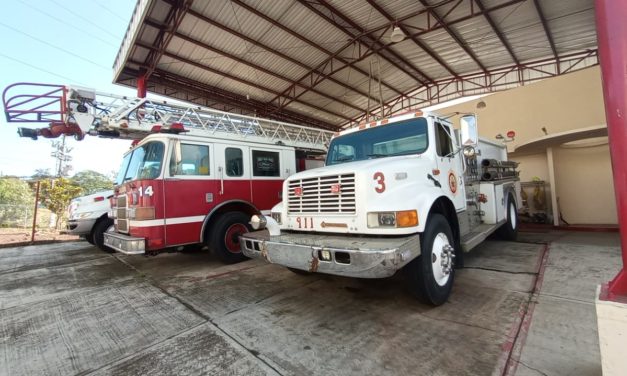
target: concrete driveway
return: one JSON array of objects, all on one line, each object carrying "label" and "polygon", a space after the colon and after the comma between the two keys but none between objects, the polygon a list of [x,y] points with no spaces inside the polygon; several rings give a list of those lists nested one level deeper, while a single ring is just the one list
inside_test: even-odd
[{"label": "concrete driveway", "polygon": [[[253,260],[227,267],[207,252],[167,253],[152,257],[106,254],[83,242],[0,249],[0,373],[8,375],[56,374],[153,374],[316,375],[345,374],[483,375],[496,374],[569,374],[560,361],[585,374],[600,374],[600,367],[593,300],[595,284],[612,277],[620,266],[617,234],[580,234],[548,233],[522,233],[520,243],[488,241],[466,256],[466,269],[458,270],[453,293],[448,304],[435,308],[417,303],[405,290],[400,276],[382,280],[360,280],[320,275],[300,276],[280,267]],[[574,333],[559,327],[551,332],[556,315],[584,330],[585,339],[569,338]],[[558,346],[559,350],[549,356],[543,347]],[[579,266],[593,263],[593,270]]]}]

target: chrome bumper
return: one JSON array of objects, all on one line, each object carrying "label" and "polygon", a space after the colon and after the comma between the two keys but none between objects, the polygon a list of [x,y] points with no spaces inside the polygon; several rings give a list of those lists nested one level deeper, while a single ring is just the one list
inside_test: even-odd
[{"label": "chrome bumper", "polygon": [[104,245],[124,254],[145,254],[145,238],[138,238],[111,232],[104,232]]},{"label": "chrome bumper", "polygon": [[243,253],[250,258],[263,258],[268,262],[306,271],[362,278],[382,278],[390,276],[420,254],[420,248],[419,235],[415,235],[399,237],[365,237],[333,235],[325,235],[301,233],[284,233],[272,237],[267,230],[262,230],[245,234],[240,237],[240,245]]}]

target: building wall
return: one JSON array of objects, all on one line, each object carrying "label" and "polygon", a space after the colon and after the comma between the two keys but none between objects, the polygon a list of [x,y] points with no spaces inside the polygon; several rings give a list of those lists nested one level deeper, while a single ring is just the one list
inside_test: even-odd
[{"label": "building wall", "polygon": [[[492,139],[499,133],[504,135],[510,130],[514,130],[516,134],[515,140],[507,144],[510,151],[514,150],[515,146],[543,136],[542,126],[546,128],[548,134],[605,124],[604,104],[599,67],[593,67],[511,90],[497,93],[472,101],[438,110],[442,115],[453,112],[473,112],[477,114],[480,136]],[[554,147],[556,190],[563,218],[571,224],[617,224],[617,219],[610,159],[608,145],[574,148]],[[521,180],[528,181],[536,177],[549,182],[546,153],[515,158],[520,162]],[[481,100],[487,104],[485,108],[477,109],[476,104]]]}]

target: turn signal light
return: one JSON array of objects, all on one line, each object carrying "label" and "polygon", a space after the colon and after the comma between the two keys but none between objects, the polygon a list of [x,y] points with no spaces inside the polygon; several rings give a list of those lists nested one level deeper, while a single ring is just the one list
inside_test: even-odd
[{"label": "turn signal light", "polygon": [[412,227],[418,225],[418,218],[416,210],[409,210],[407,211],[402,211],[396,212],[396,219],[397,227]]}]

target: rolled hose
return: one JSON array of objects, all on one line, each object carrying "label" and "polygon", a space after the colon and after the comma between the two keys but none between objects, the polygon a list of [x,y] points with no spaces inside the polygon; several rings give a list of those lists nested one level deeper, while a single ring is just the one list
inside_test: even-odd
[{"label": "rolled hose", "polygon": [[485,181],[490,181],[502,179],[509,178],[517,176],[516,172],[514,171],[499,171],[501,172],[493,171],[487,171],[482,174],[481,179]]},{"label": "rolled hose", "polygon": [[483,159],[481,163],[482,167],[503,168],[514,168],[518,166],[518,162],[510,161],[499,161],[495,159]]}]

